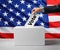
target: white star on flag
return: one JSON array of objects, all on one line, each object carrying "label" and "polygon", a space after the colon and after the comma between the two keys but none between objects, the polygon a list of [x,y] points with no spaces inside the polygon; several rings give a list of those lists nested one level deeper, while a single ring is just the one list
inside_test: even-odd
[{"label": "white star on flag", "polygon": [[15,4],[15,8],[18,8],[20,6],[17,4]]},{"label": "white star on flag", "polygon": [[0,18],[0,22],[1,20],[3,18]]},{"label": "white star on flag", "polygon": [[16,16],[20,16],[20,13],[18,12],[17,11]]},{"label": "white star on flag", "polygon": [[43,17],[43,14],[41,13],[38,15],[41,17]]},{"label": "white star on flag", "polygon": [[9,1],[7,2],[12,4],[12,0],[7,0]]},{"label": "white star on flag", "polygon": [[22,21],[26,21],[26,17],[21,18],[24,20]]},{"label": "white star on flag", "polygon": [[27,8],[31,8],[31,5],[29,4],[28,3]]},{"label": "white star on flag", "polygon": [[20,1],[22,5],[23,4],[26,2],[23,0]]},{"label": "white star on flag", "polygon": [[8,22],[6,21],[4,21],[5,25],[8,25]]},{"label": "white star on flag", "polygon": [[44,26],[44,23],[43,22],[39,23],[43,26]]},{"label": "white star on flag", "polygon": [[8,19],[10,19],[10,21],[14,21],[14,18],[12,17]]},{"label": "white star on flag", "polygon": [[1,12],[1,8],[0,10]]},{"label": "white star on flag", "polygon": [[41,3],[39,7],[41,8],[45,8],[44,7]]},{"label": "white star on flag", "polygon": [[13,12],[13,9],[10,8],[9,11],[12,12]]},{"label": "white star on flag", "polygon": [[21,11],[24,12],[26,11],[22,8]]},{"label": "white star on flag", "polygon": [[17,21],[17,25],[21,25],[21,22],[19,21]]},{"label": "white star on flag", "polygon": [[9,14],[6,12],[4,12],[3,15],[6,16]]},{"label": "white star on flag", "polygon": [[6,4],[2,4],[3,7],[7,7],[7,5]]},{"label": "white star on flag", "polygon": [[32,14],[29,12],[28,15],[29,16]]},{"label": "white star on flag", "polygon": [[34,1],[32,2],[36,4],[38,2],[36,0],[32,0]]}]

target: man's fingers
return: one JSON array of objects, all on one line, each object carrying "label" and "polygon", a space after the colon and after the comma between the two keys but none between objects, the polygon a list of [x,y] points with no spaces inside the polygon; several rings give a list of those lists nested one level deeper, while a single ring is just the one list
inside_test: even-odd
[{"label": "man's fingers", "polygon": [[35,11],[35,7],[32,11],[32,12]]},{"label": "man's fingers", "polygon": [[35,11],[37,9],[35,8],[31,11]]},{"label": "man's fingers", "polygon": [[32,10],[33,13],[35,10]]},{"label": "man's fingers", "polygon": [[33,15],[35,12],[32,12]]},{"label": "man's fingers", "polygon": [[32,14],[36,13],[36,11],[32,11]]},{"label": "man's fingers", "polygon": [[33,14],[36,12],[36,8],[35,7],[32,11],[32,15]]},{"label": "man's fingers", "polygon": [[35,8],[32,10],[32,14],[39,12],[41,12],[42,9],[40,8]]}]

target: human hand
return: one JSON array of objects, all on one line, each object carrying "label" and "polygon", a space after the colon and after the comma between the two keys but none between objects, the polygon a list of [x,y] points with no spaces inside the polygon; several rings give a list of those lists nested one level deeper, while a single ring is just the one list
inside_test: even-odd
[{"label": "human hand", "polygon": [[40,8],[33,8],[32,13],[33,14],[38,13],[36,12],[41,12],[43,10]]}]

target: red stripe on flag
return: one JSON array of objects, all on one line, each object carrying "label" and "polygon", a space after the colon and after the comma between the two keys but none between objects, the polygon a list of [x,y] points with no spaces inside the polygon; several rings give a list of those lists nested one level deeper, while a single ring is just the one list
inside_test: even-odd
[{"label": "red stripe on flag", "polygon": [[14,34],[12,33],[0,33],[0,38],[7,39],[13,39],[14,38]]},{"label": "red stripe on flag", "polygon": [[52,16],[60,16],[60,12],[56,13],[50,13],[47,15]]},{"label": "red stripe on flag", "polygon": [[46,0],[47,4],[50,5],[56,5],[60,3],[60,0]]},{"label": "red stripe on flag", "polygon": [[[3,39],[13,39],[14,38],[14,34],[12,33],[0,33],[0,38]],[[57,33],[52,33],[54,34],[48,33],[46,33],[45,36],[46,40],[47,39],[59,38],[60,40],[60,32],[59,34]]]},{"label": "red stripe on flag", "polygon": [[60,39],[60,32],[59,34],[57,33],[52,33],[54,34],[48,33],[46,33],[45,36],[46,39],[54,39],[55,38]]},{"label": "red stripe on flag", "polygon": [[52,28],[56,28],[60,27],[60,21],[58,22],[49,22],[49,27]]}]

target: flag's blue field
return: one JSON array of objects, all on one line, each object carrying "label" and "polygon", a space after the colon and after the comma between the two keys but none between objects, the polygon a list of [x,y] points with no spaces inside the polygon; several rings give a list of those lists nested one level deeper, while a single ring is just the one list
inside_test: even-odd
[{"label": "flag's blue field", "polygon": [[[46,6],[46,0],[0,0],[0,27],[11,27],[20,26],[24,26],[30,16],[31,12],[34,7]],[[49,27],[48,15],[46,14],[44,14],[40,13],[40,18],[39,16],[37,23],[36,21],[35,26],[41,26],[41,25],[45,27]]]}]

